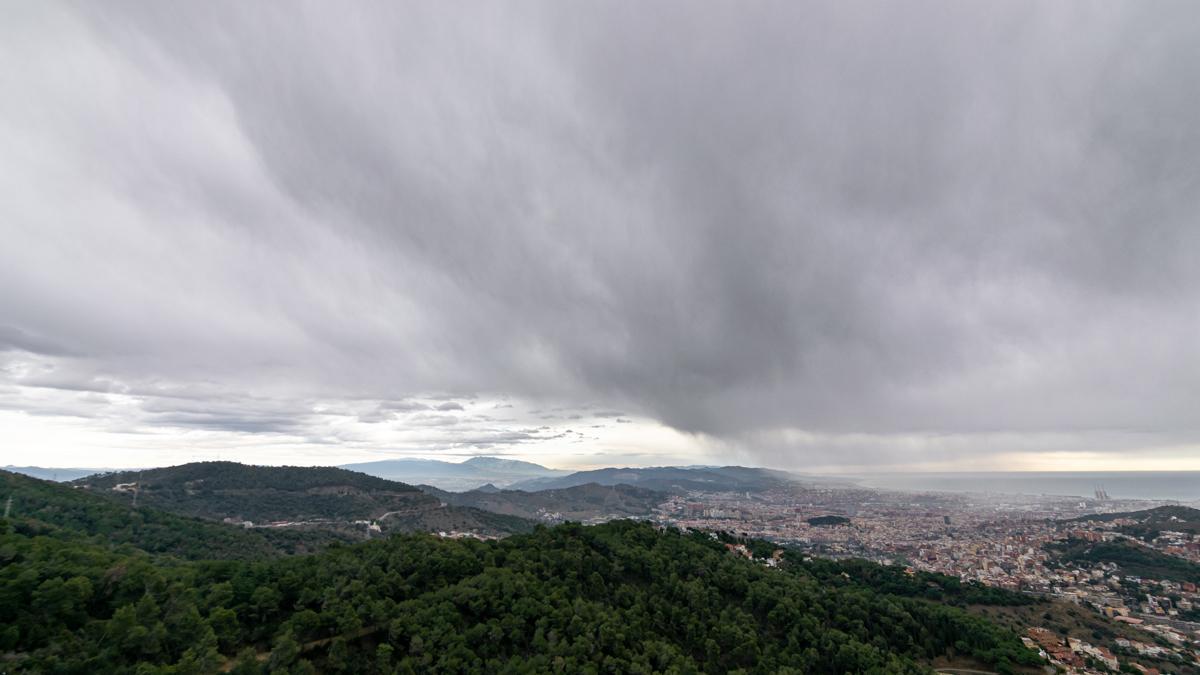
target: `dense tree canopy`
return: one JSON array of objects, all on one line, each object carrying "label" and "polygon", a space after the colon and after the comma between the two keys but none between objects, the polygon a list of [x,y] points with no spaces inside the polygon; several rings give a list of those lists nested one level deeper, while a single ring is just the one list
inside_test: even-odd
[{"label": "dense tree canopy", "polygon": [[896,583],[872,588],[901,572],[867,564],[789,560],[777,569],[729,552],[725,543],[703,533],[686,533],[625,520],[592,527],[568,524],[498,541],[452,540],[419,533],[352,545],[335,545],[315,555],[194,561],[100,542],[97,538],[41,532],[27,518],[0,522],[0,652],[16,671],[57,672],[203,673],[225,668],[241,673],[590,672],[927,673],[929,660],[949,652],[969,656],[1002,669],[1039,660],[1010,633]]},{"label": "dense tree canopy", "polygon": [[[226,462],[200,462],[155,469],[98,474],[75,481],[74,485],[130,505],[136,493],[139,504],[179,515],[215,520],[232,519],[260,524],[281,521],[306,523],[310,529],[328,530],[346,540],[367,539],[365,528],[352,525],[354,521],[376,520],[385,532],[464,530],[492,535],[531,531],[534,523],[521,518],[464,507],[441,505],[439,499],[409,485],[335,467],[273,467]],[[112,488],[137,485],[123,490]]]},{"label": "dense tree canopy", "polygon": [[42,535],[75,540],[86,540],[110,546],[121,545],[145,551],[192,559],[209,558],[256,559],[291,550],[291,544],[297,543],[293,535],[230,527],[220,524],[146,508],[132,509],[127,505],[87,491],[0,470],[0,500],[11,500],[11,527],[18,533],[28,536]]},{"label": "dense tree canopy", "polygon": [[1077,539],[1069,539],[1065,542],[1046,545],[1047,549],[1057,554],[1061,561],[1088,565],[1111,563],[1117,564],[1125,574],[1170,581],[1200,583],[1200,565],[1129,541],[1118,540],[1105,542],[1090,542]]}]

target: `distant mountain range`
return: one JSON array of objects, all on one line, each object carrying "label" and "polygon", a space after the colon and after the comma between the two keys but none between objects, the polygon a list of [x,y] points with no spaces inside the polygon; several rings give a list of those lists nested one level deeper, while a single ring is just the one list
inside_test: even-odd
[{"label": "distant mountain range", "polygon": [[[337,468],[407,485],[422,485],[449,492],[517,490],[529,492],[564,489],[592,483],[605,486],[629,485],[661,492],[677,493],[693,491],[710,492],[753,492],[798,483],[834,484],[847,485],[842,480],[804,476],[770,469],[735,466],[707,466],[606,468],[574,472],[550,468],[530,462],[493,457],[475,457],[461,463],[424,459],[392,459],[342,465]],[[165,471],[161,469],[115,472],[111,470],[78,468],[61,469],[28,467],[5,467],[6,470],[48,480],[73,481],[96,475],[129,475]],[[205,462],[194,465],[236,465],[231,462]],[[261,473],[270,467],[253,467]]]},{"label": "distant mountain range", "polygon": [[431,486],[440,490],[455,492],[499,490],[519,490],[529,492],[570,488],[591,483],[604,486],[629,485],[661,492],[679,493],[692,491],[713,492],[754,492],[798,483],[845,484],[845,481],[809,477],[770,469],[735,466],[711,466],[607,468],[574,472],[552,469],[534,463],[491,457],[477,457],[458,463],[420,459],[398,459],[342,465],[342,468],[411,484]]},{"label": "distant mountain range", "polygon": [[[458,464],[428,460],[394,460],[349,466],[371,468],[381,473],[438,476],[442,485],[413,485],[341,467],[282,467],[252,466],[229,462],[203,462],[153,469],[98,473],[74,480],[73,485],[106,498],[180,515],[252,526],[333,532],[343,539],[366,538],[372,535],[371,523],[379,527],[379,534],[400,531],[463,531],[494,536],[530,530],[535,522],[583,521],[596,522],[618,518],[645,518],[672,493],[700,492],[754,492],[796,484],[801,477],[779,471],[742,467],[681,467],[615,468],[569,473],[527,462],[481,457]],[[449,491],[442,484],[461,485],[468,482],[477,484],[472,491]]]},{"label": "distant mountain range", "polygon": [[332,530],[349,535],[370,536],[369,523],[378,525],[382,533],[398,531],[463,531],[495,536],[531,530],[531,521],[460,506],[444,505],[440,500],[409,485],[335,467],[278,467],[252,466],[229,462],[202,462],[163,468],[98,474],[76,480],[74,485],[95,493],[180,515],[212,520],[298,528]]},{"label": "distant mountain range", "polygon": [[423,459],[393,459],[341,465],[341,468],[387,479],[413,484],[431,485],[444,490],[459,491],[472,490],[488,484],[499,487],[508,487],[518,482],[532,479],[569,475],[569,471],[551,469],[534,463],[493,457],[475,457],[460,463]]},{"label": "distant mountain range", "polygon": [[3,470],[45,480],[64,482],[72,481],[83,477],[102,472],[111,471],[111,469],[81,468],[48,468],[32,466],[4,466]]},{"label": "distant mountain range", "polygon": [[723,492],[759,491],[812,480],[807,478],[786,472],[767,469],[735,466],[719,467],[658,467],[636,468],[606,468],[572,473],[567,475],[531,478],[508,485],[510,489],[530,491],[567,488],[592,483],[603,485],[625,484],[666,492],[694,491]]},{"label": "distant mountain range", "polygon": [[607,486],[589,483],[568,488],[531,492],[512,490],[500,490],[491,485],[468,492],[449,492],[430,486],[420,486],[422,490],[437,497],[447,504],[476,508],[491,512],[541,521],[556,522],[567,521],[592,522],[623,518],[639,518],[651,515],[655,507],[667,500],[668,494],[639,487],[622,484]]}]

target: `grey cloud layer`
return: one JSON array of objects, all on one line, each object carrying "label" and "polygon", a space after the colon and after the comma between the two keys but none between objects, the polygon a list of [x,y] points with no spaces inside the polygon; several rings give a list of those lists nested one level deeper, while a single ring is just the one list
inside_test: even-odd
[{"label": "grey cloud layer", "polygon": [[[196,410],[166,402],[163,424],[289,427],[288,406],[234,419],[215,400],[227,392],[252,392],[265,400],[380,399],[363,419],[391,419],[413,394],[508,394],[544,401],[600,401],[688,430],[769,448],[796,446],[794,431],[823,434],[1162,432],[1194,442],[1200,398],[1200,125],[1200,14],[1192,3],[767,3],[704,7],[662,1],[633,9],[553,3],[486,6],[162,3],[29,5],[0,26],[0,147],[8,148],[0,168],[0,360],[31,352],[54,360],[53,372],[16,375],[90,389],[103,382],[138,391],[200,392]],[[429,424],[460,408],[450,400],[425,406]]]}]

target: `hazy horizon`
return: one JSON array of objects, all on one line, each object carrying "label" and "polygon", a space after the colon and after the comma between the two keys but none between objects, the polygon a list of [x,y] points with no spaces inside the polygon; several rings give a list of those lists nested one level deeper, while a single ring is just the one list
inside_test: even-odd
[{"label": "hazy horizon", "polygon": [[[1200,471],[1064,471],[985,471],[929,472],[910,471],[841,473],[793,472],[797,477],[846,483],[869,489],[907,493],[966,493],[1003,495],[1091,497],[1097,490],[1104,490],[1109,498],[1119,500],[1163,500],[1200,503]],[[419,470],[428,460],[457,462],[440,458],[409,458],[388,458],[381,461],[410,461],[418,464],[411,475],[393,473],[381,467],[367,467],[355,462],[341,466],[390,479],[411,483],[429,483],[453,491],[471,490],[507,474],[488,475],[486,468],[473,484],[467,475],[447,483],[441,474],[421,474]],[[153,470],[162,466],[122,467],[45,467],[8,465],[0,468],[21,470],[28,469],[36,477],[67,481],[76,479],[76,472],[92,470],[97,472]],[[562,468],[542,465],[548,469],[566,472],[603,468],[632,469],[654,468],[649,466],[603,466]],[[506,457],[475,456],[461,459],[457,463],[481,458],[510,459]],[[722,465],[691,465],[687,468],[717,468]],[[56,476],[55,471],[69,472],[67,476]],[[332,466],[328,464],[316,464],[312,466]]]},{"label": "hazy horizon", "polygon": [[419,456],[389,456],[382,458],[348,461],[315,462],[303,464],[254,462],[221,456],[176,460],[166,463],[116,466],[7,463],[0,468],[35,468],[52,470],[89,469],[108,471],[133,471],[204,462],[231,462],[250,465],[267,466],[338,467],[385,461],[435,461],[456,464],[475,459],[498,459],[534,463],[551,470],[568,471],[586,471],[608,468],[625,468],[640,469],[662,467],[702,468],[707,467],[740,466],[831,478],[857,478],[895,476],[1013,475],[1051,474],[1085,476],[1149,474],[1200,474],[1200,470],[1167,471],[1154,469],[1091,470],[1063,469],[1058,470],[1010,469],[970,470],[877,470],[865,469],[852,472],[816,471],[756,464],[722,463],[696,463],[686,464],[674,463],[638,464],[602,463],[583,466],[571,466],[520,459],[513,456],[483,455],[460,456],[438,455]]},{"label": "hazy horizon", "polygon": [[410,456],[456,460],[492,454],[564,468],[732,463],[822,474],[918,472],[1200,470],[1200,225],[1200,76],[1200,6],[1187,3],[918,2],[898,4],[786,3],[703,7],[665,1],[634,10],[544,2],[492,6],[42,2],[11,6],[0,33],[0,464],[65,467],[155,466],[218,458],[257,464],[333,465]]}]

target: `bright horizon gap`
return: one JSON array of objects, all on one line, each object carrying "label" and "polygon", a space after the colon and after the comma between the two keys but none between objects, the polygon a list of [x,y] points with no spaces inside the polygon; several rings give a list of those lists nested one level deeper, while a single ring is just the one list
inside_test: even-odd
[{"label": "bright horizon gap", "polygon": [[[538,464],[548,469],[577,472],[609,468],[628,468],[635,469],[681,467],[685,466],[706,467],[741,466],[779,471],[801,475],[828,477],[849,477],[903,475],[1006,474],[1097,474],[1112,473],[1116,474],[1155,473],[1200,473],[1200,467],[1185,469],[1042,469],[901,470],[889,471],[865,469],[850,471],[806,471],[762,465],[732,463],[728,464],[672,464],[614,465],[600,464],[582,468],[566,468],[529,460],[516,460]],[[115,466],[9,463],[3,466],[18,467],[33,467],[52,470],[61,469],[144,470],[194,463],[223,461],[248,465],[269,466],[339,467],[376,461],[401,460],[411,459],[416,461],[429,460],[458,464],[473,458],[517,459],[511,456],[475,455],[453,461],[442,456],[392,457],[387,459],[330,463],[259,463],[221,457],[201,458],[167,464]]]}]

